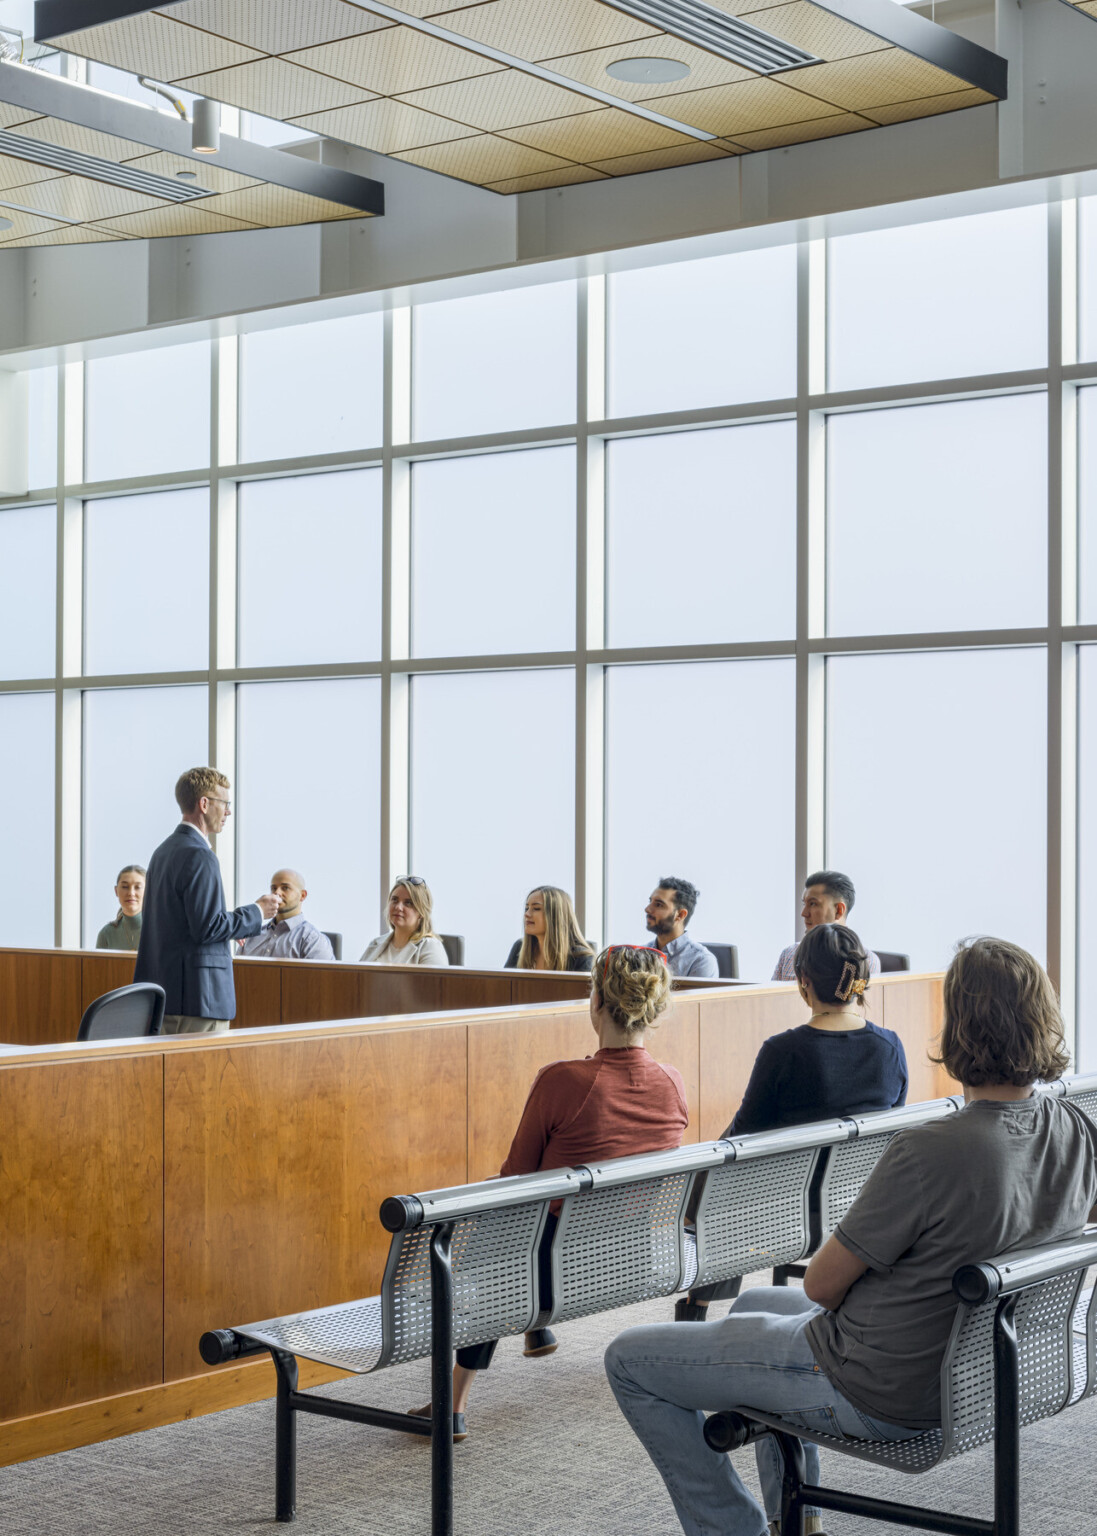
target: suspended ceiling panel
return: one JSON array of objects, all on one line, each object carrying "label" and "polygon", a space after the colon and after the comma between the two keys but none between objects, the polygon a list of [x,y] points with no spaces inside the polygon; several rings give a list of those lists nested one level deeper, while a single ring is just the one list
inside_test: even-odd
[{"label": "suspended ceiling panel", "polygon": [[1004,99],[1006,61],[889,0],[706,0],[708,30],[698,33],[687,10],[645,0],[485,0],[462,6],[443,0],[192,0],[151,6],[140,0],[37,0],[38,37],[64,50],[130,70],[505,194],[622,176],[844,134]]},{"label": "suspended ceiling panel", "polygon": [[[216,158],[192,152],[190,126],[161,112],[97,93],[50,74],[3,63],[0,74],[0,248],[193,235],[359,218],[383,211],[383,189],[376,182],[225,136]],[[217,52],[201,44],[207,56]]]}]

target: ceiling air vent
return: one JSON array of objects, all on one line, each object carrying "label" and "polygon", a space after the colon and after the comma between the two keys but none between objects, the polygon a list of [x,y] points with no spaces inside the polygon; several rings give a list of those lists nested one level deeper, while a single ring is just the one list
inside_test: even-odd
[{"label": "ceiling air vent", "polygon": [[714,54],[762,74],[766,74],[821,63],[820,58],[764,31],[698,0],[602,0],[605,4]]},{"label": "ceiling air vent", "polygon": [[187,202],[197,197],[211,196],[210,189],[140,169],[134,165],[117,163],[42,140],[34,139],[8,131],[0,130],[0,154],[12,156],[64,172],[104,182],[175,203]]}]

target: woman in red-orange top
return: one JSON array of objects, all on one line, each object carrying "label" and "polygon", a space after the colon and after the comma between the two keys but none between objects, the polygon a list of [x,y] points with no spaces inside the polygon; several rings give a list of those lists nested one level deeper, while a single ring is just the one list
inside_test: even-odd
[{"label": "woman in red-orange top", "polygon": [[[600,1047],[592,1057],[546,1065],[535,1079],[500,1176],[512,1176],[645,1152],[673,1149],[681,1145],[688,1121],[684,1084],[677,1069],[657,1062],[644,1047],[645,1033],[668,1007],[671,980],[664,958],[656,949],[617,945],[602,951],[593,962],[590,1016]],[[474,1375],[489,1365],[497,1341],[459,1349],[454,1374],[454,1439],[466,1438],[464,1415]],[[550,1247],[557,1220],[550,1214],[541,1245],[540,1281],[543,1305],[548,1305],[551,1294]],[[558,1347],[550,1329],[525,1334],[525,1355],[546,1356]],[[429,1405],[419,1413],[430,1416]]]}]

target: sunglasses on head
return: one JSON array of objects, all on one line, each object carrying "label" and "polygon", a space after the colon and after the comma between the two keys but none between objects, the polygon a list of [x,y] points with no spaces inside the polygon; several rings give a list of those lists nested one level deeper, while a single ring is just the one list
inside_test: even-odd
[{"label": "sunglasses on head", "polygon": [[399,885],[410,886],[422,886],[426,884],[425,880],[421,877],[409,875],[399,878],[394,884],[392,888],[394,891]]},{"label": "sunglasses on head", "polygon": [[614,945],[607,948],[607,955],[619,950],[628,949],[638,952],[651,952],[657,954],[664,964],[668,964],[666,954],[656,946]]}]

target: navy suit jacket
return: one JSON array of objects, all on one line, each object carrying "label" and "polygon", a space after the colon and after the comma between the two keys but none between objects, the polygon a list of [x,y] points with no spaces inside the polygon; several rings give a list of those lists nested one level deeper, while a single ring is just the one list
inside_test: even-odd
[{"label": "navy suit jacket", "polygon": [[148,868],[135,980],[156,982],[166,990],[166,1014],[232,1020],[236,1010],[230,941],[257,933],[262,925],[261,913],[255,904],[226,912],[218,860],[201,832],[183,821],[151,856]]}]

